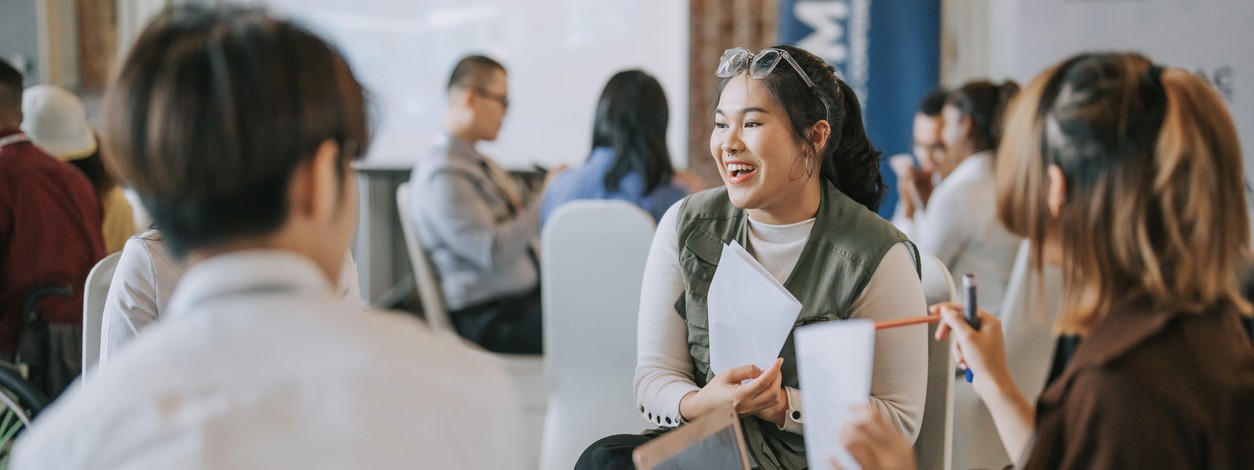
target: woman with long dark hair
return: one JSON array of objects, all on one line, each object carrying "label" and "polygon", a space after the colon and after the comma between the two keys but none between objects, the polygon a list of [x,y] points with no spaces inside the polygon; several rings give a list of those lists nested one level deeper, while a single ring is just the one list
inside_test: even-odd
[{"label": "woman with long dark hair", "polygon": [[598,102],[593,129],[592,149],[585,165],[556,174],[545,191],[541,212],[542,225],[562,203],[582,199],[605,199],[624,200],[640,206],[657,221],[670,206],[687,195],[687,191],[673,181],[674,171],[666,144],[668,120],[668,103],[661,85],[654,77],[640,70],[629,70],[617,73],[607,83]]},{"label": "woman with long dark hair", "polygon": [[[712,371],[707,303],[710,284],[725,243],[734,241],[745,247],[803,305],[794,325],[856,318],[882,320],[919,314],[925,308],[915,248],[903,235],[874,213],[887,191],[879,171],[880,153],[867,138],[856,93],[822,59],[795,47],[779,46],[754,52],[739,48],[726,51],[715,74],[720,77],[709,147],[725,185],[690,196],[669,209],[661,219],[645,269],[638,327],[638,362],[634,382],[641,413],[659,428],[640,435],[612,435],[590,446],[576,468],[631,468],[631,451],[666,429],[703,417],[723,405],[734,403],[752,459],[763,469],[803,468],[806,462],[795,348],[790,334],[776,362],[765,371],[751,364]],[[904,435],[916,436],[926,390],[926,326],[919,325],[876,334],[871,404]]]}]

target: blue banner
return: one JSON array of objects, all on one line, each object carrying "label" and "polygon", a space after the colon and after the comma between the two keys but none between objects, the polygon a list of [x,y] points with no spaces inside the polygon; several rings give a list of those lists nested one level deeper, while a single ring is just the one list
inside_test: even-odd
[{"label": "blue banner", "polygon": [[[940,0],[888,1],[856,0],[780,0],[779,43],[793,44],[816,54],[837,67],[845,81],[855,89],[863,105],[867,128],[873,142],[887,157],[911,151],[913,117],[920,99],[939,83],[940,57]],[[897,201],[896,178],[884,160],[880,169],[891,189],[878,213],[890,218]]]}]

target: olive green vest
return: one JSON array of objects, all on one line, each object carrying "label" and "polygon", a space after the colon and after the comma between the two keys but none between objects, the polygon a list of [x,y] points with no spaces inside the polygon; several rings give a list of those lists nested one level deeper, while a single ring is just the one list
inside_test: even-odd
[{"label": "olive green vest", "polygon": [[[919,264],[916,248],[888,222],[842,193],[825,181],[815,223],[797,264],[783,286],[802,303],[802,308],[792,328],[811,323],[848,318],[850,305],[857,299],[888,250],[897,243],[906,241],[918,272]],[[733,240],[748,248],[748,226],[746,212],[731,205],[725,186],[689,196],[681,207],[677,224],[680,266],[686,289],[674,306],[687,325],[687,337],[697,386],[704,386],[716,373],[710,370],[707,293],[725,244]],[[747,445],[756,462],[764,469],[794,469],[807,467],[802,436],[781,430],[774,424],[751,417],[742,419]],[[784,386],[798,388],[798,383],[793,336],[791,332],[780,354],[783,358],[782,381]]]}]

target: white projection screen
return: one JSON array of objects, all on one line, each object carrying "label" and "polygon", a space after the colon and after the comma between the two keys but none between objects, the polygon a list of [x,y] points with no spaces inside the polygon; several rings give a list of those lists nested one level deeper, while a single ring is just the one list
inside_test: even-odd
[{"label": "white projection screen", "polygon": [[370,91],[377,139],[365,162],[372,166],[408,167],[427,152],[442,123],[448,74],[458,58],[469,53],[483,53],[502,61],[510,75],[510,111],[498,140],[479,147],[504,165],[513,168],[583,162],[589,150],[594,109],[603,85],[617,70],[642,68],[658,78],[667,93],[670,111],[669,146],[678,166],[686,167],[689,2],[666,0],[605,1],[597,0],[253,0],[275,12],[294,19],[336,42]]}]

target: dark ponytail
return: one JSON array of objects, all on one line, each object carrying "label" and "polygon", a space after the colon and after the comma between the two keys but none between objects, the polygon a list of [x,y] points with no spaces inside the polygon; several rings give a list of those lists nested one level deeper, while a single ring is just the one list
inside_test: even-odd
[{"label": "dark ponytail", "polygon": [[831,74],[838,92],[833,94],[837,102],[832,107],[829,122],[832,126],[832,132],[822,153],[821,177],[832,183],[845,194],[874,212],[878,209],[888,189],[880,171],[881,151],[875,148],[866,132],[862,118],[860,103],[855,93],[847,83],[835,77],[834,70],[828,67],[827,72]]},{"label": "dark ponytail", "polygon": [[958,110],[962,117],[972,119],[972,133],[970,138],[973,142],[973,149],[977,152],[996,149],[1000,142],[1003,131],[1004,114],[1009,103],[1017,94],[1020,88],[1015,81],[1007,81],[998,85],[986,80],[970,82],[951,92],[944,103]]},{"label": "dark ponytail", "polygon": [[[792,46],[781,45],[773,47],[787,52],[807,74],[815,86],[812,90],[790,65],[782,60],[769,75],[759,80],[786,112],[794,132],[794,138],[809,148],[809,154],[819,156],[815,163],[822,179],[831,183],[843,193],[872,211],[877,210],[888,189],[879,170],[881,152],[875,148],[866,133],[863,123],[860,104],[851,87],[837,76],[836,69],[808,51]],[[805,131],[821,120],[827,120],[832,128],[824,148],[814,150]],[[719,99],[724,88],[731,78],[721,80],[716,93],[715,102]]]}]

